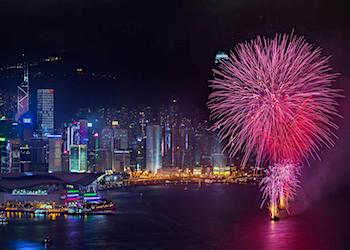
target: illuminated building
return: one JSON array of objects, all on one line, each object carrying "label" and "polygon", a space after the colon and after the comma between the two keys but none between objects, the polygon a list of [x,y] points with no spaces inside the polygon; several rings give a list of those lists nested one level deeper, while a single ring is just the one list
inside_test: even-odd
[{"label": "illuminated building", "polygon": [[229,166],[214,166],[213,169],[213,174],[217,176],[229,176],[231,173],[230,169],[231,170]]},{"label": "illuminated building", "polygon": [[194,164],[198,166],[208,166],[212,164],[212,135],[208,133],[208,128],[207,124],[199,124],[196,129],[196,130],[194,134]]},{"label": "illuminated building", "polygon": [[32,149],[30,145],[27,143],[26,143],[20,146],[20,159],[21,169],[23,172],[27,172],[31,171],[31,153]]},{"label": "illuminated building", "polygon": [[222,51],[218,51],[216,55],[215,56],[215,64],[217,64],[222,60],[228,60],[229,58],[227,53]]},{"label": "illuminated building", "polygon": [[1,169],[1,173],[17,173],[21,172],[20,157],[20,140],[18,139],[8,139],[7,142],[6,146],[6,150],[4,153],[4,159],[3,157],[4,162],[2,162]]},{"label": "illuminated building", "polygon": [[70,150],[71,145],[77,144],[81,144],[79,142],[79,126],[77,122],[73,122],[75,123],[71,123],[67,125],[66,126],[66,138],[64,150],[65,149],[68,153]]},{"label": "illuminated building", "polygon": [[30,95],[29,91],[30,91],[29,85],[28,66],[27,64],[24,64],[24,77],[23,81],[17,88],[17,106],[16,121],[17,121],[25,114],[29,111]]},{"label": "illuminated building", "polygon": [[19,122],[18,130],[19,134],[20,137],[22,141],[28,141],[32,139],[34,130],[33,120],[32,116],[28,113],[24,115],[23,115]]},{"label": "illuminated building", "polygon": [[37,92],[37,130],[39,137],[46,137],[50,134],[54,134],[54,90],[52,89],[38,89]]},{"label": "illuminated building", "polygon": [[212,155],[211,153],[212,163],[213,167],[222,166],[226,165],[225,156],[223,153],[222,146],[218,137],[215,133],[212,136]]},{"label": "illuminated building", "polygon": [[88,121],[84,119],[80,119],[78,124],[79,128],[79,139],[78,144],[88,144]]},{"label": "illuminated building", "polygon": [[0,135],[0,170],[1,174],[3,171],[5,172],[7,164],[7,148],[6,150],[7,143],[7,139],[4,135]]},{"label": "illuminated building", "polygon": [[128,131],[127,129],[115,128],[114,131],[114,149],[119,150],[124,150],[128,149]]},{"label": "illuminated building", "polygon": [[161,131],[162,131],[160,126],[158,125],[148,125],[146,128],[146,169],[151,172],[156,173],[158,169],[162,168],[161,167],[161,135],[162,135]]},{"label": "illuminated building", "polygon": [[99,144],[99,133],[95,132],[91,132],[91,135],[89,140],[88,149],[88,170],[91,172],[95,172],[97,169],[98,160]]},{"label": "illuminated building", "polygon": [[[0,184],[0,190],[4,191],[4,195],[0,197],[0,202],[2,203],[8,201],[27,201],[31,202],[35,201],[56,202],[61,203],[63,194],[65,194],[67,199],[63,200],[67,202],[81,199],[80,198],[80,190],[96,190],[97,183],[101,174],[91,174],[87,173],[83,174],[67,173],[61,173],[57,172],[51,173],[39,173],[27,173],[5,174],[0,174],[1,181]],[[91,196],[95,196],[92,193]],[[74,190],[76,191],[69,191]]]},{"label": "illuminated building", "polygon": [[62,146],[63,142],[62,137],[61,135],[50,135],[48,136],[49,146],[49,160],[48,171],[51,172],[61,172],[63,171],[62,166]]},{"label": "illuminated building", "polygon": [[98,171],[112,170],[113,148],[114,141],[113,136],[113,130],[109,128],[103,128],[101,132],[99,135],[100,144],[100,148],[98,152]]},{"label": "illuminated building", "polygon": [[17,97],[15,94],[2,91],[1,89],[0,92],[0,120],[5,120],[9,119],[10,120],[14,120],[17,110]]},{"label": "illuminated building", "polygon": [[48,171],[49,155],[49,149],[48,140],[46,139],[33,139],[28,142],[28,143],[31,149],[31,160],[30,167],[29,171],[34,172],[46,172]]},{"label": "illuminated building", "polygon": [[163,162],[163,166],[171,166],[172,164],[172,140],[171,131],[172,131],[170,123],[167,120],[164,125],[164,135],[162,138],[162,152]]},{"label": "illuminated building", "polygon": [[200,176],[202,173],[202,168],[200,167],[194,167],[193,170],[193,175],[196,176]]},{"label": "illuminated building", "polygon": [[130,151],[126,150],[116,150],[113,152],[112,169],[115,172],[120,172],[127,171],[130,165]]},{"label": "illuminated building", "polygon": [[84,144],[75,144],[70,146],[70,162],[69,167],[70,172],[75,172],[82,173],[87,172],[87,146]]}]

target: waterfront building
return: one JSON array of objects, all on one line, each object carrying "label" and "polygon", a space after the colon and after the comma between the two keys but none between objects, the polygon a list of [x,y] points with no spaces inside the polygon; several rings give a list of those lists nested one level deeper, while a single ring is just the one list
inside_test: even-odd
[{"label": "waterfront building", "polygon": [[123,172],[128,170],[130,166],[130,151],[126,150],[115,150],[113,153],[113,157],[112,168],[113,172]]},{"label": "waterfront building", "polygon": [[85,174],[55,172],[53,173],[28,173],[6,174],[0,174],[0,204],[7,201],[38,202],[38,201],[45,202],[54,202],[63,203],[66,201],[61,197],[66,197],[68,185],[84,192],[91,190],[95,190],[99,179],[102,174],[84,173]]},{"label": "waterfront building", "polygon": [[158,169],[162,168],[161,167],[161,135],[162,135],[161,131],[162,131],[160,126],[158,125],[148,125],[146,128],[146,169],[151,172],[156,173]]}]

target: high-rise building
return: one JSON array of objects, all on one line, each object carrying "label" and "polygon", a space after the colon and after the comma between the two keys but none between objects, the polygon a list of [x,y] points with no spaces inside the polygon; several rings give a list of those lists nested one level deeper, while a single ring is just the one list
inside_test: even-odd
[{"label": "high-rise building", "polygon": [[49,146],[49,162],[48,171],[51,172],[61,172],[63,171],[62,166],[62,146],[63,142],[62,137],[61,135],[50,135],[48,136]]},{"label": "high-rise building", "polygon": [[130,165],[130,151],[126,150],[115,150],[113,153],[113,159],[112,170],[115,172],[122,172],[127,171]]},{"label": "high-rise building", "polygon": [[17,97],[15,94],[7,92],[0,90],[0,120],[5,120],[7,119],[14,120],[17,110]]},{"label": "high-rise building", "polygon": [[172,166],[173,162],[173,159],[172,154],[173,156],[172,149],[172,125],[168,121],[164,123],[164,130],[162,140],[162,152],[163,162],[163,166],[169,167]]},{"label": "high-rise building", "polygon": [[79,126],[78,122],[74,122],[72,123],[66,124],[66,128],[65,133],[66,139],[64,148],[68,153],[70,150],[71,145],[78,144],[80,144]]},{"label": "high-rise building", "polygon": [[88,144],[88,121],[85,119],[80,119],[78,124],[79,126],[79,144]]},{"label": "high-rise building", "polygon": [[30,95],[29,90],[30,90],[29,85],[28,65],[26,64],[24,64],[24,78],[22,83],[18,86],[17,91],[17,110],[16,117],[15,117],[17,121],[25,114],[29,111]]},{"label": "high-rise building", "polygon": [[70,172],[82,173],[87,172],[87,146],[84,144],[75,144],[70,146],[70,162],[69,166],[70,168]]},{"label": "high-rise building", "polygon": [[99,150],[99,133],[97,132],[91,132],[90,135],[88,147],[88,169],[90,172],[94,172],[98,170],[98,160],[99,154],[98,156]]},{"label": "high-rise building", "polygon": [[161,130],[162,132],[161,126],[157,125],[148,125],[146,128],[146,169],[151,172],[156,173],[159,168],[160,170],[162,164],[161,157]]},{"label": "high-rise building", "polygon": [[29,171],[34,172],[48,172],[49,154],[49,149],[48,140],[46,139],[33,139],[29,141],[29,145],[31,149],[31,160],[30,167]]},{"label": "high-rise building", "polygon": [[1,173],[5,172],[5,171],[7,164],[7,138],[3,135],[0,134],[0,171]]},{"label": "high-rise building", "polygon": [[128,131],[127,129],[115,128],[114,131],[114,149],[119,150],[124,150],[128,149]]},{"label": "high-rise building", "polygon": [[21,169],[23,172],[27,172],[31,171],[31,150],[32,152],[31,146],[27,143],[23,143],[20,147],[20,159]]},{"label": "high-rise building", "polygon": [[18,139],[8,139],[7,141],[6,150],[4,153],[3,157],[4,162],[2,162],[1,167],[1,173],[16,173],[21,172],[20,157],[20,140]]},{"label": "high-rise building", "polygon": [[52,89],[38,89],[37,92],[37,130],[39,137],[46,137],[50,134],[54,134],[54,90]]},{"label": "high-rise building", "polygon": [[113,136],[113,130],[110,128],[106,127],[105,129],[104,127],[99,135],[100,143],[100,148],[98,152],[98,171],[112,170],[113,158],[114,141]]}]

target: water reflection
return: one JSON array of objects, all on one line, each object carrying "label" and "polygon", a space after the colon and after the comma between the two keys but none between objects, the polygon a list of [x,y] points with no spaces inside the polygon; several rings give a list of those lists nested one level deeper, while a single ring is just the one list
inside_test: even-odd
[{"label": "water reflection", "polygon": [[[109,198],[118,204],[116,216],[84,216],[56,215],[45,216],[30,214],[7,213],[11,223],[0,227],[0,249],[40,249],[43,238],[48,235],[52,238],[52,247],[56,249],[119,249],[216,249],[272,249],[350,249],[350,234],[347,220],[338,218],[346,218],[350,208],[343,198],[320,204],[311,208],[308,212],[284,218],[278,222],[270,222],[267,211],[259,208],[260,197],[256,187],[244,186],[230,186],[225,185],[206,187],[196,190],[190,188],[186,191],[181,188],[140,187],[125,189],[115,192],[108,192]],[[336,205],[338,213],[333,213]],[[140,199],[141,192],[145,195]]]}]

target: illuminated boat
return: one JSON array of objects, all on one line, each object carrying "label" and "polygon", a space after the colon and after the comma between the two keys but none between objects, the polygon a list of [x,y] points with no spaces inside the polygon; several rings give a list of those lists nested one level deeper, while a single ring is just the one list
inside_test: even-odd
[{"label": "illuminated boat", "polygon": [[0,214],[0,224],[7,224],[9,221],[7,217],[3,214]]},{"label": "illuminated boat", "polygon": [[114,203],[112,201],[100,200],[101,201],[91,203],[87,203],[85,204],[82,212],[87,215],[111,215],[115,214],[116,207]]}]

